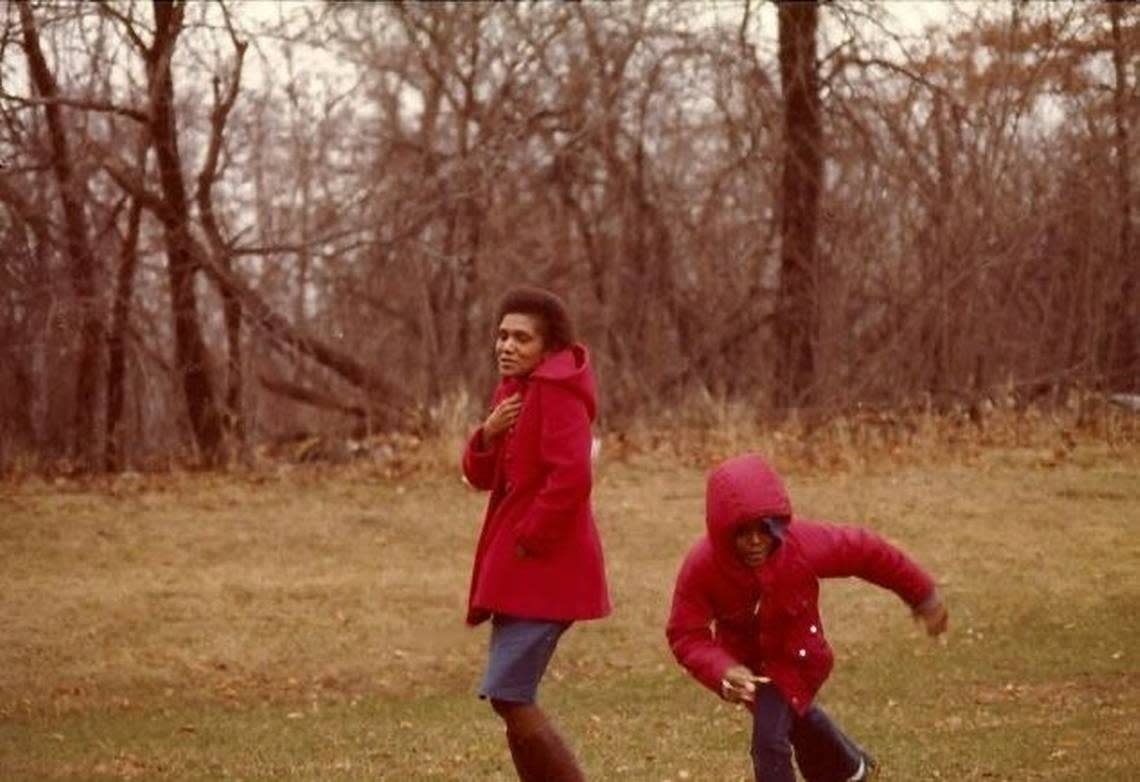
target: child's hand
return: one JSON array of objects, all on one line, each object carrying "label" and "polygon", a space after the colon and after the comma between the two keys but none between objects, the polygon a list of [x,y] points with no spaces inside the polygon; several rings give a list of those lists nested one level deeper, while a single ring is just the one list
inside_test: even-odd
[{"label": "child's hand", "polygon": [[925,625],[928,636],[935,637],[945,632],[948,626],[948,611],[941,599],[937,599],[931,604],[923,607],[915,612],[916,618],[922,621]]},{"label": "child's hand", "polygon": [[721,682],[721,695],[725,700],[735,703],[751,703],[755,701],[756,683],[766,683],[771,680],[766,677],[756,675],[744,665],[735,665],[726,670]]}]

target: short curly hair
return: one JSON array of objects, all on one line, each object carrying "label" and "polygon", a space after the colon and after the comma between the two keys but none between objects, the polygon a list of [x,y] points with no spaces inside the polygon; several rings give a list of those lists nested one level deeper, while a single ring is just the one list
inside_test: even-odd
[{"label": "short curly hair", "polygon": [[524,285],[512,288],[506,292],[499,304],[496,325],[508,314],[523,314],[535,317],[547,351],[556,352],[572,345],[575,341],[574,327],[568,310],[562,299],[551,291],[535,286]]}]

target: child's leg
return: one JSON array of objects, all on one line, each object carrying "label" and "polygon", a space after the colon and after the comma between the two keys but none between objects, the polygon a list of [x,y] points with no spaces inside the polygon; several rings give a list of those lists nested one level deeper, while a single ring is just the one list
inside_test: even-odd
[{"label": "child's leg", "polygon": [[778,689],[770,684],[758,686],[753,712],[754,718],[751,751],[756,782],[796,782],[792,763],[792,745],[790,739],[795,714]]},{"label": "child's leg", "polygon": [[789,738],[795,750],[796,763],[807,782],[846,782],[857,772],[863,754],[861,749],[847,736],[840,729],[820,707],[812,706],[803,716],[794,719]]}]

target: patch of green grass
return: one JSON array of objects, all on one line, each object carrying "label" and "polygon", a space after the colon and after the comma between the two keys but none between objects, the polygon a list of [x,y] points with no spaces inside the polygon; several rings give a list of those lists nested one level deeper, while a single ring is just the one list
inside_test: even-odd
[{"label": "patch of green grass", "polygon": [[[499,721],[474,695],[485,652],[486,629],[462,626],[470,559],[486,498],[463,487],[456,474],[392,479],[350,468],[260,475],[143,477],[84,483],[26,483],[0,486],[0,780],[91,779],[513,780]],[[896,598],[867,584],[845,581],[824,585],[823,615],[839,661],[820,703],[883,762],[887,780],[1129,780],[1140,778],[1140,671],[1134,658],[1140,635],[1134,612],[1140,592],[1138,455],[1078,450],[1062,464],[1041,465],[1030,454],[987,452],[966,464],[787,475],[795,503],[803,515],[866,524],[904,547],[936,573],[951,608],[951,632],[943,644],[925,639]],[[703,475],[700,470],[649,460],[600,466],[595,495],[616,612],[605,621],[581,624],[565,636],[544,685],[542,699],[595,780],[749,780],[747,714],[720,702],[681,673],[665,646],[663,627],[677,565],[703,525]]]}]

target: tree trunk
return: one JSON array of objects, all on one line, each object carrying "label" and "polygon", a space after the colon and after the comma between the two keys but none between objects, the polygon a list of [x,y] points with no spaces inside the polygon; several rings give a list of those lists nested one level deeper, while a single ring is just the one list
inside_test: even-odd
[{"label": "tree trunk", "polygon": [[1127,45],[1121,25],[1122,5],[1117,3],[1108,3],[1112,34],[1112,56],[1115,76],[1114,91],[1117,202],[1119,210],[1119,227],[1117,255],[1120,270],[1123,278],[1118,296],[1110,301],[1107,314],[1107,339],[1106,360],[1109,390],[1140,391],[1140,325],[1138,321],[1137,289],[1138,263],[1132,252],[1132,223],[1131,168],[1128,107],[1129,103]]},{"label": "tree trunk", "polygon": [[[210,250],[220,267],[227,272],[233,272],[231,253],[213,207],[213,186],[217,178],[226,124],[238,95],[247,43],[238,39],[231,27],[231,35],[235,50],[235,62],[231,79],[223,92],[217,79],[214,84],[215,103],[210,116],[210,133],[206,156],[197,181],[197,202],[200,218],[209,242]],[[244,457],[248,456],[243,400],[244,384],[242,349],[242,331],[243,305],[237,294],[228,287],[219,286],[222,299],[226,341],[226,382],[223,427]],[[308,180],[306,176],[306,197],[304,223],[308,218]],[[307,247],[309,237],[303,232],[302,244]],[[303,299],[305,286],[303,276],[300,287]],[[302,256],[307,259],[307,250]]]},{"label": "tree trunk", "polygon": [[815,343],[818,326],[817,278],[818,270],[816,251],[823,163],[821,105],[816,48],[818,5],[814,2],[781,2],[778,9],[779,62],[784,100],[784,155],[782,181],[781,259],[776,328],[779,376],[775,385],[774,401],[780,406],[811,404],[815,395]]},{"label": "tree trunk", "polygon": [[30,75],[36,90],[46,101],[44,106],[52,152],[52,167],[60,195],[64,217],[65,246],[71,263],[71,280],[79,313],[79,360],[76,368],[72,452],[82,465],[93,468],[98,454],[95,418],[99,387],[99,362],[104,330],[99,311],[96,287],[97,265],[89,240],[87,220],[80,183],[76,178],[60,106],[54,101],[60,93],[42,51],[30,3],[19,3],[18,7]]},{"label": "tree trunk", "polygon": [[133,198],[128,218],[128,225],[117,276],[112,315],[112,327],[107,339],[108,347],[107,395],[106,408],[106,434],[104,456],[104,470],[117,471],[123,468],[123,438],[119,427],[125,396],[124,389],[126,336],[129,330],[130,314],[137,260],[137,249],[142,208],[141,203]]},{"label": "tree trunk", "polygon": [[175,339],[175,363],[187,404],[192,429],[200,455],[207,466],[215,466],[223,460],[223,429],[216,398],[208,351],[201,331],[194,285],[197,269],[194,259],[188,223],[189,207],[178,147],[173,101],[174,91],[171,62],[175,44],[180,31],[184,9],[183,5],[154,0],[155,39],[147,58],[147,71],[151,97],[151,124],[160,180],[166,208],[164,227]]},{"label": "tree trunk", "polygon": [[933,95],[932,115],[930,120],[933,125],[937,164],[937,187],[929,207],[930,231],[926,249],[929,262],[924,280],[926,293],[935,297],[936,305],[930,311],[934,322],[928,332],[929,338],[921,348],[930,361],[927,389],[938,399],[949,391],[952,360],[950,310],[947,269],[955,255],[952,249],[953,237],[948,229],[947,213],[953,201],[955,188],[952,158],[948,136],[946,110],[942,94],[936,91]]}]

